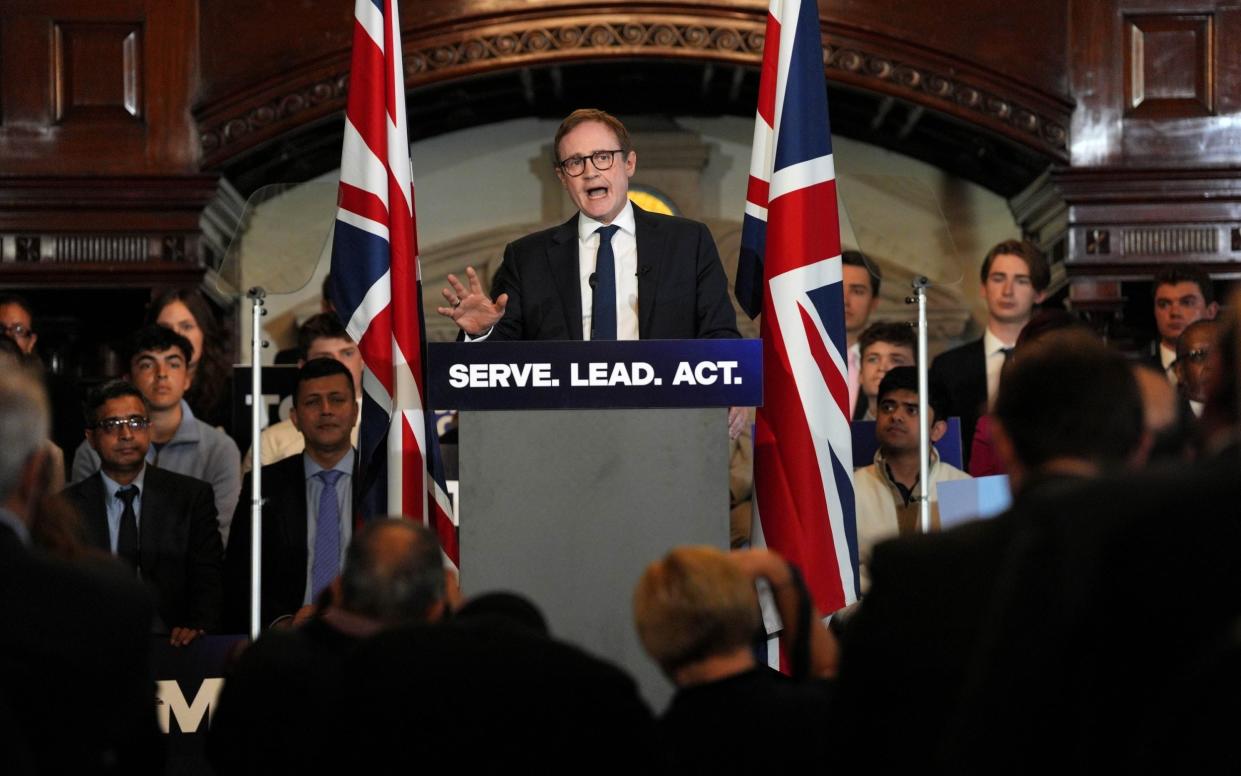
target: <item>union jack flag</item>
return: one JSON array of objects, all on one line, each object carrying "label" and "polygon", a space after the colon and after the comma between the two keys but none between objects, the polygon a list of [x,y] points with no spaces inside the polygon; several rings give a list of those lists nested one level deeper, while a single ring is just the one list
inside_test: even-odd
[{"label": "union jack flag", "polygon": [[356,0],[352,59],[331,267],[330,297],[349,334],[358,343],[364,360],[362,417],[359,442],[359,487],[370,492],[361,499],[375,510],[419,520],[436,531],[452,564],[458,564],[457,534],[441,468],[433,415],[425,406],[426,341],[422,303],[422,280],[418,257],[397,0]]},{"label": "union jack flag", "polygon": [[753,318],[763,311],[760,328],[764,351],[764,405],[757,411],[754,464],[756,539],[801,567],[818,610],[828,614],[858,599],[857,558],[840,234],[818,10],[816,0],[770,0],[736,292],[740,303]]}]

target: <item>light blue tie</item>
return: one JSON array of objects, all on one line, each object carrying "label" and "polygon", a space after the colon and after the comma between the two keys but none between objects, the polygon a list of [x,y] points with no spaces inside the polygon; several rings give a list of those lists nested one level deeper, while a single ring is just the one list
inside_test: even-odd
[{"label": "light blue tie", "polygon": [[339,572],[340,548],[340,518],[336,487],[336,481],[344,474],[337,470],[323,470],[314,475],[324,484],[320,494],[315,527],[314,556],[311,580],[311,602],[316,601],[323,590],[330,585]]},{"label": "light blue tie", "polygon": [[595,276],[596,280],[592,311],[592,340],[615,340],[617,336],[615,260],[611,241],[613,236],[620,228],[615,225],[601,227],[595,231],[599,234],[599,246],[597,251]]}]

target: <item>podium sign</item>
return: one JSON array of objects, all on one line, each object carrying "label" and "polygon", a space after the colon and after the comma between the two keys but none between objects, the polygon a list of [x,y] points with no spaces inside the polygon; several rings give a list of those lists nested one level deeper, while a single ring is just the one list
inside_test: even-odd
[{"label": "podium sign", "polygon": [[597,409],[756,406],[762,403],[762,348],[760,340],[714,339],[586,342],[580,341],[433,343],[428,346],[431,371],[428,387],[431,407],[440,409],[476,410],[593,408]]},{"label": "podium sign", "polygon": [[632,592],[644,567],[678,544],[703,544],[728,549],[729,444],[726,406],[756,406],[761,400],[761,342],[738,340],[691,341],[459,343],[430,346],[431,406],[462,409],[459,422],[461,586],[466,595],[505,589],[526,595],[544,611],[554,634],[625,667],[656,709],[666,703],[673,690],[639,645],[632,617]]}]

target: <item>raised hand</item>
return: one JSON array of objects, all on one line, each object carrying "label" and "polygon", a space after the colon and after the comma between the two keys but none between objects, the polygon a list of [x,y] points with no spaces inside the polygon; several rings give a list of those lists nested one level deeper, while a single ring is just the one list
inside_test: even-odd
[{"label": "raised hand", "polygon": [[502,294],[494,301],[483,291],[477,274],[473,267],[467,267],[466,276],[468,287],[452,274],[447,275],[449,286],[443,289],[442,293],[449,306],[436,307],[438,313],[453,320],[455,324],[470,336],[479,336],[487,332],[503,317],[508,299],[508,294]]}]

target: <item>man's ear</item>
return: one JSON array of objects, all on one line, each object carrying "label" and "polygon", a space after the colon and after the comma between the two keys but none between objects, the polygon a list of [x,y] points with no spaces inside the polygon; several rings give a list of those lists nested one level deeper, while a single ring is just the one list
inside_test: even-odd
[{"label": "man's ear", "polygon": [[948,425],[946,421],[941,420],[937,420],[930,426],[930,441],[933,443],[940,441],[947,431]]},{"label": "man's ear", "polygon": [[1203,317],[1208,320],[1215,320],[1218,314],[1219,306],[1217,302],[1213,302],[1205,306]]},{"label": "man's ear", "polygon": [[1034,298],[1034,304],[1041,304],[1046,297],[1046,290],[1037,292]]},{"label": "man's ear", "polygon": [[300,424],[296,409],[296,404],[294,404],[291,409],[289,413],[289,418],[292,423],[297,430],[301,432]]},{"label": "man's ear", "polygon": [[1178,358],[1172,364],[1173,371],[1177,378],[1178,384],[1184,384],[1186,380],[1184,372],[1184,363],[1182,359]]}]

